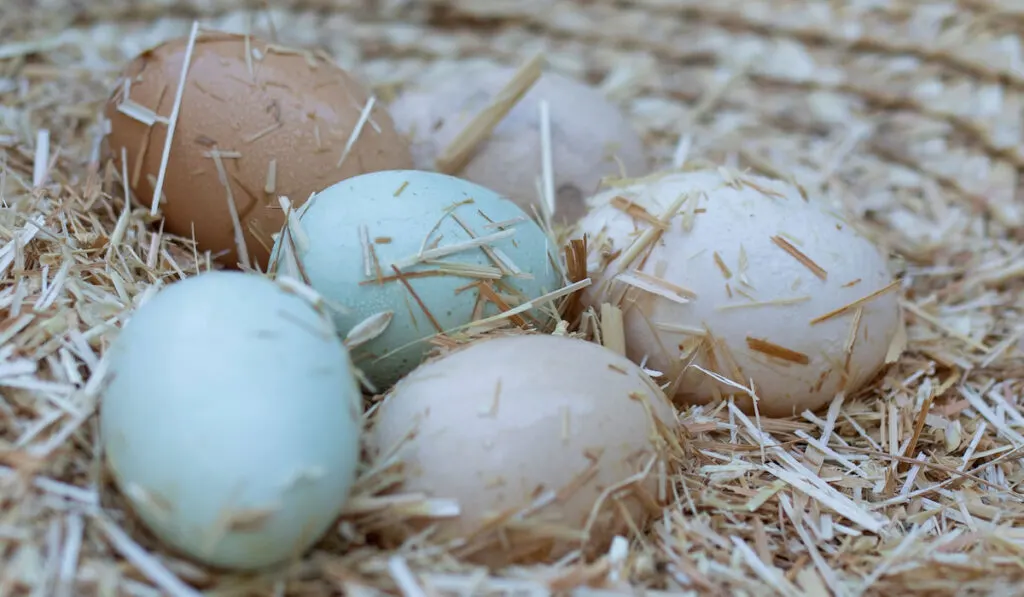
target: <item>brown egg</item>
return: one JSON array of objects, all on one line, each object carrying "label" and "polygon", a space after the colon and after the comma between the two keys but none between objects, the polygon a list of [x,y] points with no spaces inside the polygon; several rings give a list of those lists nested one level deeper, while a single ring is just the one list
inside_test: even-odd
[{"label": "brown egg", "polygon": [[[381,104],[375,104],[366,119],[361,118],[371,96],[363,86],[337,65],[310,51],[290,49],[249,36],[203,31],[195,43],[170,150],[160,204],[167,232],[186,237],[194,235],[200,250],[210,250],[225,265],[249,262],[264,268],[284,217],[278,198],[286,195],[297,207],[314,193],[346,178],[373,171],[410,168],[412,163],[407,143],[396,133],[391,117]],[[105,108],[111,123],[107,146],[119,168],[122,149],[127,153],[128,178],[136,201],[148,207],[152,201],[188,41],[188,37],[175,39],[142,53],[127,66]],[[249,260],[239,257],[229,199],[234,203]]]}]

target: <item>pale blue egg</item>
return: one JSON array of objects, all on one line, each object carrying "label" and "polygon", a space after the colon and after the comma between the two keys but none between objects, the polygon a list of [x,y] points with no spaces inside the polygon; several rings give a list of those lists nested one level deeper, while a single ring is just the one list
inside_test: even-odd
[{"label": "pale blue egg", "polygon": [[[282,233],[275,246],[273,259],[279,275],[292,255],[297,256],[299,271],[313,288],[338,307],[334,317],[339,334],[347,336],[357,328],[360,344],[351,346],[354,363],[381,392],[420,364],[431,348],[430,339],[440,333],[463,329],[474,321],[526,303],[562,288],[563,278],[557,262],[557,250],[541,227],[515,203],[477,184],[439,173],[401,170],[370,173],[344,180],[316,194],[298,211],[298,234]],[[556,320],[550,305],[526,310],[518,323],[546,329]],[[475,239],[490,238],[478,246],[466,246]]]},{"label": "pale blue egg", "polygon": [[355,481],[361,426],[361,397],[345,347],[334,333],[332,323],[306,300],[263,276],[236,272],[211,272],[178,282],[158,292],[134,314],[109,349],[109,383],[102,396],[100,423],[105,456],[118,486],[146,525],[170,546],[202,562],[228,568],[252,569],[284,562],[302,555],[335,521]]}]

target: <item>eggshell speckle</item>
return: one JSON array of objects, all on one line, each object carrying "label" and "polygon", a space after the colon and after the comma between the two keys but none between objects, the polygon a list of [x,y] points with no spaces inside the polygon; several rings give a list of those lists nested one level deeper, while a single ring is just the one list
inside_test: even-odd
[{"label": "eggshell speckle", "polygon": [[297,557],[326,531],[340,510],[354,481],[359,454],[360,396],[345,348],[334,334],[329,321],[305,301],[262,276],[232,272],[211,272],[178,282],[158,292],[133,315],[109,350],[110,377],[101,406],[101,430],[105,454],[118,486],[140,518],[168,545],[202,562],[226,568],[254,569]]},{"label": "eggshell speckle", "polygon": [[[442,174],[417,171],[387,171],[363,175],[341,182],[317,194],[298,217],[301,233],[294,235],[294,253],[312,287],[336,305],[335,321],[340,334],[360,337],[349,339],[355,363],[381,391],[417,366],[431,347],[427,340],[440,332],[451,330],[500,312],[494,301],[488,301],[487,287],[511,308],[563,287],[562,279],[551,252],[556,251],[541,228],[513,203],[476,184]],[[485,245],[493,249],[491,255],[475,245],[421,263],[415,258],[423,251],[442,251],[481,236],[505,235]],[[552,319],[541,308],[523,314],[524,321],[544,328]],[[279,271],[289,262],[286,253],[276,249],[274,258]],[[278,246],[292,249],[292,241],[282,235]],[[492,257],[502,264],[504,274]]]},{"label": "eggshell speckle", "polygon": [[[513,335],[479,341],[427,363],[402,380],[384,400],[374,420],[369,442],[377,451],[401,461],[406,475],[398,491],[458,503],[458,516],[421,519],[422,525],[437,525],[432,541],[468,540],[457,552],[465,558],[492,566],[553,560],[582,545],[589,553],[604,550],[615,533],[628,533],[622,511],[606,499],[610,490],[625,487],[615,498],[641,528],[657,500],[658,458],[662,456],[657,439],[674,427],[674,411],[660,389],[633,362],[599,345],[566,337],[546,335]],[[402,539],[403,527],[396,526],[389,531]],[[404,531],[415,532],[421,526],[414,524]]]},{"label": "eggshell speckle", "polygon": [[[805,200],[794,186],[765,178],[712,171],[670,173],[652,181],[600,194],[591,199],[592,211],[579,223],[578,234],[588,234],[592,251],[588,267],[595,284],[584,293],[585,303],[598,307],[602,302],[623,303],[628,356],[664,374],[680,398],[701,404],[732,393],[749,410],[751,405],[747,395],[691,366],[679,377],[691,357],[694,364],[746,387],[753,382],[761,415],[784,416],[823,406],[841,390],[850,394],[876,374],[901,323],[898,302],[885,256],[841,217],[815,198]],[[630,263],[622,263],[636,239],[652,237],[651,217],[661,217],[677,199],[682,204],[658,237]],[[880,295],[817,323],[811,321],[885,289]]]},{"label": "eggshell speckle", "polygon": [[[642,141],[619,110],[597,91],[583,83],[549,71],[543,74],[475,151],[472,159],[458,175],[511,198],[530,214],[538,199],[536,180],[541,174],[540,101],[548,101],[552,136],[552,157],[556,203],[555,221],[575,222],[584,212],[585,198],[597,191],[603,177],[621,177],[623,166],[630,177],[647,174],[648,166]],[[461,72],[438,82],[428,81],[429,87],[413,88],[401,95],[390,107],[398,129],[411,138],[414,163],[418,169],[432,170],[437,157],[510,80],[515,71],[511,69],[478,67],[469,72]]]},{"label": "eggshell speckle", "polygon": [[[239,262],[227,192],[212,152],[219,151],[251,260],[263,267],[284,218],[277,197],[286,196],[297,206],[312,194],[342,179],[366,172],[412,166],[407,142],[396,133],[387,111],[378,104],[363,127],[356,127],[370,94],[344,70],[313,52],[286,48],[249,36],[203,31],[195,43],[170,152],[161,204],[167,232],[191,239],[194,230],[199,249],[222,255],[221,261],[230,267]],[[141,54],[126,67],[104,112],[111,123],[107,144],[120,170],[122,149],[126,152],[128,173],[135,199],[146,206],[151,204],[169,126],[159,121],[149,126],[127,112],[149,111],[167,120],[171,114],[188,40],[178,37]],[[343,164],[337,165],[349,139],[357,128],[360,132]]]}]

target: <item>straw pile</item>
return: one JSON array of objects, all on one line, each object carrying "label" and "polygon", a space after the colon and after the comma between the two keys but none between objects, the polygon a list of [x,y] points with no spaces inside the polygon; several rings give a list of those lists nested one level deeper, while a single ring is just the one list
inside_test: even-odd
[{"label": "straw pile", "polygon": [[[241,10],[242,0],[154,0],[14,2],[0,9],[0,387],[0,595],[191,595],[200,589],[235,595],[433,594],[622,594],[634,588],[708,595],[923,595],[1018,594],[1024,590],[1023,532],[1024,422],[1018,399],[1024,389],[1024,305],[1019,297],[1024,259],[1021,169],[1024,165],[1024,10],[1018,0],[960,0],[809,3],[801,0],[457,1],[292,1],[272,11]],[[166,554],[126,516],[99,466],[94,416],[108,341],[141,293],[199,270],[189,246],[148,226],[146,210],[126,210],[115,171],[98,153],[98,109],[122,63],[149,45],[188,31],[195,17],[206,27],[276,35],[282,43],[321,47],[374,84],[382,97],[401,83],[481,59],[517,65],[542,50],[555,70],[592,81],[626,109],[664,165],[684,154],[795,181],[838,202],[896,256],[908,326],[906,352],[862,394],[836,400],[827,411],[756,424],[729,405],[682,411],[689,448],[673,506],[645,532],[596,561],[487,573],[416,545],[385,553],[369,544],[354,518],[285,576],[246,580],[199,568]]]}]

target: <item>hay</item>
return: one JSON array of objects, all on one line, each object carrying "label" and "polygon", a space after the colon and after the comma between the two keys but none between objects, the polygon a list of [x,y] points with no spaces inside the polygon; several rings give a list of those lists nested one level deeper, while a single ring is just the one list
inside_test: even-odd
[{"label": "hay", "polygon": [[[235,0],[75,2],[50,0],[33,10],[0,12],[0,192],[0,595],[185,595],[216,588],[223,594],[311,595],[398,592],[408,595],[490,593],[613,595],[633,588],[718,595],[888,595],[1012,594],[1021,592],[1024,424],[1019,397],[1024,387],[1024,314],[1019,296],[1024,268],[1020,170],[1024,165],[1024,14],[1016,0],[972,0],[810,3],[792,0],[646,0],[581,3],[565,1],[289,2],[268,13],[240,11]],[[148,45],[189,31],[194,16],[211,28],[264,31],[272,26],[282,43],[321,47],[374,83],[382,99],[403,82],[485,59],[515,65],[543,50],[552,69],[592,81],[627,110],[663,164],[702,158],[791,180],[840,204],[865,231],[894,252],[908,324],[907,349],[884,375],[857,396],[838,397],[826,411],[785,420],[752,420],[728,404],[683,411],[690,455],[676,481],[674,503],[641,537],[615,543],[605,558],[487,574],[415,543],[386,554],[371,546],[360,527],[364,516],[383,507],[368,475],[337,532],[285,574],[266,578],[235,578],[177,560],[132,523],[99,467],[94,416],[107,343],[131,308],[160,286],[208,267],[208,258],[150,224],[148,210],[127,208],[116,171],[99,157],[99,107],[123,62]]]}]

